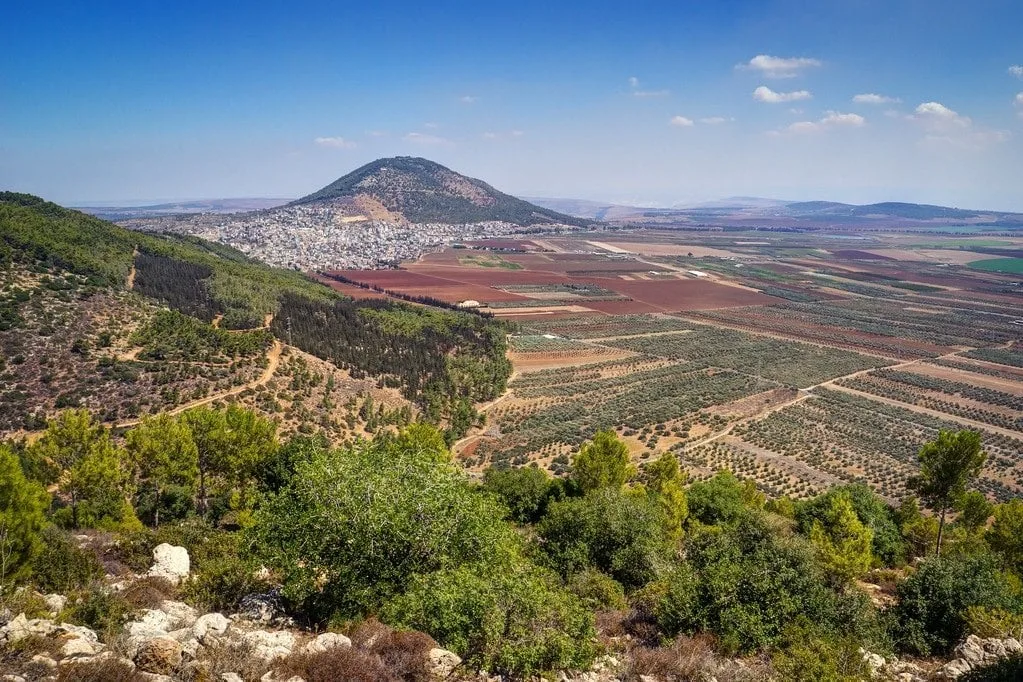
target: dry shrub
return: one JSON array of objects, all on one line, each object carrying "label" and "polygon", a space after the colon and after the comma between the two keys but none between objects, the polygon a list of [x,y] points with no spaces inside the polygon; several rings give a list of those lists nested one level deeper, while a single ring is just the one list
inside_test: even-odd
[{"label": "dry shrub", "polygon": [[13,673],[19,673],[29,679],[36,679],[44,677],[51,671],[46,666],[31,662],[32,656],[43,655],[55,659],[59,658],[59,651],[63,643],[55,639],[42,637],[38,635],[30,635],[20,639],[15,642],[0,646],[0,672]]},{"label": "dry shrub", "polygon": [[428,653],[437,644],[425,633],[395,630],[372,618],[358,625],[351,634],[352,647],[337,647],[318,654],[303,653],[292,655],[282,663],[277,672],[283,676],[296,675],[309,682],[331,682],[335,680],[350,680],[354,682],[426,682],[430,679]]},{"label": "dry shrub", "polygon": [[305,653],[295,654],[289,657],[278,666],[277,671],[279,677],[285,678],[296,675],[308,682],[333,682],[338,679],[353,682],[401,682],[401,678],[394,676],[387,668],[379,656],[369,654],[351,647],[334,647],[324,652],[315,654]]},{"label": "dry shrub", "polygon": [[596,612],[596,628],[605,646],[613,646],[613,640],[628,638],[652,648],[659,643],[661,634],[658,626],[653,617],[644,611],[635,609],[624,609],[626,610],[600,611]]},{"label": "dry shrub", "polygon": [[631,652],[631,662],[629,673],[630,679],[637,679],[644,674],[668,682],[686,682],[703,680],[712,669],[716,668],[711,638],[705,636],[689,637],[681,636],[669,647],[650,647],[642,646],[634,648]]},{"label": "dry shrub", "polygon": [[146,678],[135,671],[134,666],[124,660],[107,657],[102,657],[91,661],[76,663],[60,667],[58,682],[144,682]]},{"label": "dry shrub", "polygon": [[175,600],[178,595],[178,588],[168,580],[164,578],[151,576],[141,578],[128,586],[120,593],[123,599],[134,607],[142,609],[157,609],[161,602],[167,600]]},{"label": "dry shrub", "polygon": [[271,667],[259,657],[254,655],[252,647],[240,641],[225,641],[216,645],[203,647],[199,656],[198,665],[193,664],[178,674],[188,682],[212,682],[221,680],[222,674],[230,672],[237,673],[243,680],[255,682],[259,680]]},{"label": "dry shrub", "polygon": [[380,658],[387,669],[399,679],[409,682],[424,682],[429,680],[428,652],[437,645],[434,640],[422,632],[395,630],[373,619],[364,622],[357,627],[352,634],[353,645]]}]

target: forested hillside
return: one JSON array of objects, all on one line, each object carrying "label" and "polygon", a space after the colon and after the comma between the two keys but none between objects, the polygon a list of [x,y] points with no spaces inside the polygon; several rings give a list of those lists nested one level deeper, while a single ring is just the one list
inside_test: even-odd
[{"label": "forested hillside", "polygon": [[[503,392],[511,368],[505,358],[504,330],[500,324],[467,312],[445,311],[395,302],[348,299],[299,273],[263,265],[228,247],[193,238],[135,233],[29,195],[5,193],[0,194],[0,264],[5,274],[0,340],[13,366],[6,381],[0,380],[0,401],[11,408],[0,428],[32,427],[54,407],[97,406],[100,393],[118,396],[104,411],[104,418],[114,421],[177,405],[250,382],[269,343],[269,334],[351,372],[355,379],[374,377],[381,386],[397,388],[433,422],[448,421],[450,438],[458,437],[477,421],[473,404]],[[182,313],[181,317],[154,316],[156,303]],[[133,309],[132,320],[111,324]],[[102,378],[113,376],[113,388]]]}]

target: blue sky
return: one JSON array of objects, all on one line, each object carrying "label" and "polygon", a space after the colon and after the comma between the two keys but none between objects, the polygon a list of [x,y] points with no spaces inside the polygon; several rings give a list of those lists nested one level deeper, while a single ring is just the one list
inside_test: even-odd
[{"label": "blue sky", "polygon": [[335,2],[20,2],[4,3],[5,46],[0,51],[0,188],[29,191],[63,203],[252,196],[301,196],[378,156],[423,155],[518,195],[559,196],[662,205],[738,195],[865,202],[903,200],[1023,211],[1023,4],[1017,0],[817,0],[626,2]]}]

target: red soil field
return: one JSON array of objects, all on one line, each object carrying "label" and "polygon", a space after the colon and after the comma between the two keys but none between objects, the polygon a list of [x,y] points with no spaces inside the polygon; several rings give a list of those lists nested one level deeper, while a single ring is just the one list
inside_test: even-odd
[{"label": "red soil field", "polygon": [[617,280],[599,280],[601,285],[634,299],[657,307],[664,312],[691,310],[703,310],[745,306],[768,305],[782,302],[783,300],[756,292],[703,280],[676,280],[647,281],[639,280],[629,281]]},{"label": "red soil field", "polygon": [[586,307],[603,313],[616,315],[621,314],[652,313],[662,312],[662,309],[656,306],[636,300],[624,300],[622,301],[604,301],[586,302],[582,303]]},{"label": "red soil field", "polygon": [[353,285],[340,282],[324,277],[318,277],[318,279],[328,286],[344,295],[354,298],[379,299],[387,299],[392,298],[385,294],[378,292],[366,289]]},{"label": "red soil field", "polygon": [[527,301],[531,299],[517,295],[482,286],[457,284],[426,287],[401,287],[398,291],[413,296],[426,296],[442,300],[449,303],[458,303],[468,300],[473,300],[483,303],[503,301]]}]

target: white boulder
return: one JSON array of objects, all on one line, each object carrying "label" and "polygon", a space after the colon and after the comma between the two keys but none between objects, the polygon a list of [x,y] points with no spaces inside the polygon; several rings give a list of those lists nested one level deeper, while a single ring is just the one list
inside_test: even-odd
[{"label": "white boulder", "polygon": [[154,563],[147,575],[151,577],[163,578],[176,585],[189,576],[190,570],[190,559],[186,548],[163,543],[153,549]]}]

